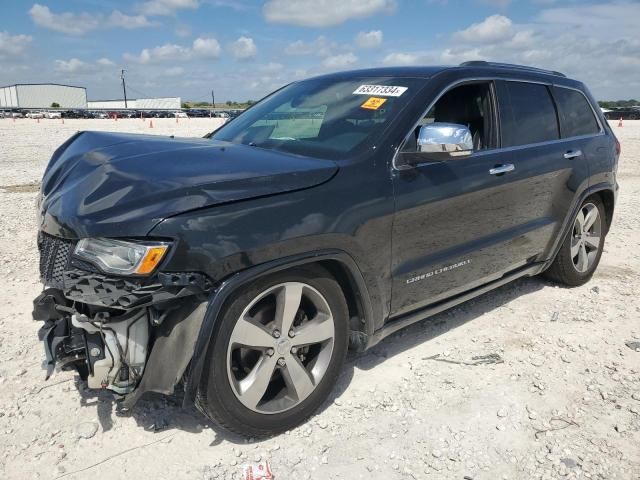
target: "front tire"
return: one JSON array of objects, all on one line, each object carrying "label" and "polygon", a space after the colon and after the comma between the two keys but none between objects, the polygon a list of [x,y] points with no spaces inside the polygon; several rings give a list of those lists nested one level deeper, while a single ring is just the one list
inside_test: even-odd
[{"label": "front tire", "polygon": [[198,407],[213,421],[228,430],[247,437],[259,438],[289,430],[306,420],[326,400],[337,380],[346,355],[348,343],[348,311],[345,298],[338,284],[325,269],[314,266],[306,266],[259,279],[232,297],[225,307],[220,328],[211,340],[198,395]]},{"label": "front tire", "polygon": [[597,195],[584,201],[574,219],[573,226],[563,242],[559,252],[549,269],[545,272],[545,276],[554,281],[569,286],[579,286],[589,281],[593,275],[599,263],[603,250],[606,232],[606,214],[603,203]]}]

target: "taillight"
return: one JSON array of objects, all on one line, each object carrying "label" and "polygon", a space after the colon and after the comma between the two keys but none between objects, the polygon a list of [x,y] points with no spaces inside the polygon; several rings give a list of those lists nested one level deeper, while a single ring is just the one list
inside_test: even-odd
[{"label": "taillight", "polygon": [[615,146],[616,154],[617,155],[619,156],[621,153],[621,145],[620,143],[616,138],[615,142],[616,142]]}]

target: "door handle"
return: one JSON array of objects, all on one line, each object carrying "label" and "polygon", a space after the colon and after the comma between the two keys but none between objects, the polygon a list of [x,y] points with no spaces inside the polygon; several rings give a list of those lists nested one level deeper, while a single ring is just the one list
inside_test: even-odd
[{"label": "door handle", "polygon": [[515,166],[512,164],[504,164],[495,167],[489,170],[489,174],[494,175],[501,175],[515,170]]},{"label": "door handle", "polygon": [[577,150],[573,151],[569,151],[565,153],[564,154],[564,158],[567,159],[572,159],[581,156],[582,154],[581,150]]}]

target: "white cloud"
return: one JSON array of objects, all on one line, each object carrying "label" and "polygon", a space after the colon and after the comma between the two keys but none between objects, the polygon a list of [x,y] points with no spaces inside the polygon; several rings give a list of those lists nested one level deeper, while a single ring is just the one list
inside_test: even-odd
[{"label": "white cloud", "polygon": [[416,65],[420,63],[420,55],[413,53],[395,52],[389,54],[384,57],[383,61],[384,65],[397,66]]},{"label": "white cloud", "polygon": [[169,43],[153,48],[145,48],[138,55],[127,53],[124,54],[124,60],[128,62],[144,64],[155,64],[168,62],[187,61],[194,57],[207,58],[216,58],[219,56],[221,49],[219,42],[214,38],[199,37],[195,39],[191,47]]},{"label": "white cloud", "polygon": [[55,66],[56,70],[66,73],[73,73],[86,72],[90,70],[90,65],[82,61],[77,58],[72,58],[68,61],[62,60],[55,60]]},{"label": "white cloud", "polygon": [[549,8],[542,11],[539,15],[538,20],[545,23],[576,28],[585,33],[589,30],[594,29],[594,34],[602,33],[612,37],[627,37],[631,40],[638,38],[638,20],[640,16],[640,1],[615,1],[613,2],[600,2],[596,4]]},{"label": "white cloud", "polygon": [[64,13],[56,14],[50,11],[48,7],[35,3],[29,11],[30,16],[36,25],[58,32],[74,35],[81,35],[86,33],[99,27],[99,20],[97,16],[91,15],[85,12],[81,13],[72,13],[68,12]]},{"label": "white cloud", "polygon": [[516,24],[506,17],[495,15],[452,35],[450,43],[437,51],[423,52],[426,58],[434,58],[433,63],[456,64],[463,61],[476,59],[529,65],[563,72],[586,83],[598,98],[619,98],[635,96],[640,89],[640,43],[637,33],[637,20],[640,16],[640,2],[614,1],[595,4],[580,4],[564,7],[543,9],[533,24]]},{"label": "white cloud", "polygon": [[383,38],[383,34],[381,30],[373,30],[366,32],[359,32],[356,38],[356,42],[359,47],[364,48],[373,48],[379,46],[382,42]]},{"label": "white cloud", "polygon": [[115,28],[134,29],[148,27],[156,25],[155,23],[151,22],[143,15],[128,15],[124,14],[118,10],[114,10],[105,20],[105,26],[108,27]]},{"label": "white cloud", "polygon": [[328,69],[340,69],[352,66],[357,63],[358,59],[353,53],[346,53],[330,56],[324,59],[322,63],[322,66]]},{"label": "white cloud", "polygon": [[221,49],[219,42],[214,38],[199,37],[193,41],[193,52],[198,56],[209,58],[216,58],[220,55]]},{"label": "white cloud", "polygon": [[199,5],[199,0],[150,0],[143,3],[138,6],[139,11],[149,16],[172,15],[178,10],[183,9],[197,9]]},{"label": "white cloud", "polygon": [[143,15],[128,15],[124,14],[118,10],[114,10],[110,15],[106,16],[102,14],[92,14],[85,12],[74,13],[72,12],[54,13],[46,6],[35,3],[29,11],[29,14],[35,24],[47,29],[70,35],[83,35],[91,31],[101,28],[120,28],[131,29],[149,27],[157,24],[151,22]]},{"label": "white cloud", "polygon": [[257,50],[256,46],[253,39],[249,37],[241,36],[235,41],[231,44],[230,49],[232,54],[236,59],[241,60],[246,60],[256,56]]},{"label": "white cloud", "polygon": [[181,24],[176,27],[175,32],[178,37],[183,37],[183,38],[191,36],[192,32],[191,27],[185,24]]},{"label": "white cloud", "polygon": [[454,34],[454,38],[467,42],[474,43],[479,43],[492,42],[504,40],[513,35],[512,22],[510,19],[502,15],[492,15],[481,22],[473,24],[467,28]]},{"label": "white cloud", "polygon": [[242,1],[238,0],[211,0],[211,3],[216,7],[228,8],[237,11],[245,11],[250,8]]},{"label": "white cloud", "polygon": [[337,43],[327,40],[325,36],[320,36],[311,42],[307,42],[300,40],[295,41],[289,44],[284,50],[287,55],[298,55],[302,56],[313,55],[323,57],[331,55],[338,47]]},{"label": "white cloud", "polygon": [[270,63],[258,66],[258,68],[261,72],[268,73],[276,73],[281,72],[285,70],[285,66],[283,64],[275,62],[270,62]]},{"label": "white cloud", "polygon": [[66,74],[80,74],[99,73],[115,66],[115,63],[111,60],[105,57],[100,58],[94,62],[86,62],[74,57],[68,60],[58,59],[54,61],[54,70]]},{"label": "white cloud", "polygon": [[191,52],[189,48],[174,44],[164,44],[164,45],[148,49],[148,48],[143,49],[138,56],[127,54],[125,54],[125,60],[133,62],[145,64],[152,63],[159,63],[167,61],[176,61],[190,56]]},{"label": "white cloud", "polygon": [[31,43],[32,37],[28,35],[12,35],[5,31],[0,31],[0,59],[4,59],[10,57],[14,57],[22,54]]},{"label": "white cloud", "polygon": [[340,24],[348,20],[367,17],[395,7],[395,0],[298,0],[294,1],[286,0],[268,0],[263,6],[263,15],[268,22],[281,23],[309,27],[325,27]]},{"label": "white cloud", "polygon": [[115,64],[113,61],[105,57],[98,59],[96,63],[103,66],[114,66]]},{"label": "white cloud", "polygon": [[165,70],[163,72],[164,75],[170,77],[180,76],[184,74],[184,70],[185,71],[183,67],[175,66],[177,67],[172,67]]}]

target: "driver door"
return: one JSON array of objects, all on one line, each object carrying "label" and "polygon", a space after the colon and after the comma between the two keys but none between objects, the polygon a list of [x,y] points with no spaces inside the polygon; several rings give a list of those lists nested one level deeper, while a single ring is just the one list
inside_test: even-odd
[{"label": "driver door", "polygon": [[494,82],[469,82],[454,88],[441,97],[420,123],[439,122],[454,123],[468,126],[473,137],[474,150],[471,155],[434,161],[417,150],[416,136],[409,136],[397,158],[393,174],[396,208],[393,230],[392,253],[392,295],[391,316],[397,316],[432,304],[500,277],[502,273],[514,267],[501,251],[507,239],[504,232],[500,232],[501,217],[509,214],[509,206],[501,204],[505,174],[490,174],[495,167],[499,167],[504,159],[498,152],[498,136],[495,89]]}]

